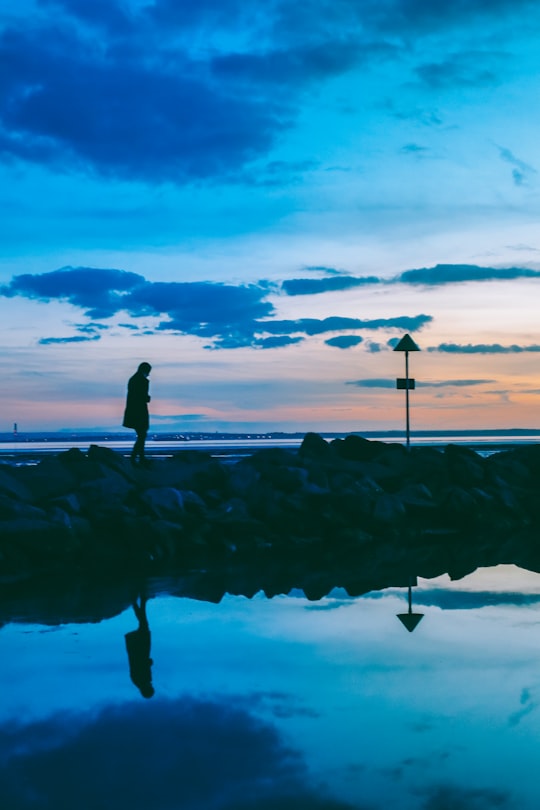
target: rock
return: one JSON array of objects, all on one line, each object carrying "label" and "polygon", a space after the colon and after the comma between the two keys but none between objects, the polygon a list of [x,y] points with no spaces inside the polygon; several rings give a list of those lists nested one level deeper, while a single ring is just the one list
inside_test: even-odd
[{"label": "rock", "polygon": [[4,494],[22,501],[32,501],[32,494],[29,488],[14,474],[15,470],[6,465],[0,466],[0,494]]},{"label": "rock", "polygon": [[406,514],[405,506],[398,496],[385,493],[378,497],[375,502],[373,509],[373,516],[375,520],[385,524],[397,524],[402,521]]},{"label": "rock", "polygon": [[335,460],[335,454],[332,447],[319,435],[315,433],[307,433],[304,438],[298,452],[300,458],[305,459],[328,460],[328,459]]},{"label": "rock", "polygon": [[151,488],[144,491],[141,496],[142,500],[155,516],[162,519],[177,518],[181,516],[184,510],[184,500],[181,492],[171,487],[161,487],[159,488]]},{"label": "rock", "polygon": [[46,514],[45,510],[23,501],[0,494],[0,520],[8,520],[24,518],[30,520],[39,520],[46,519]]},{"label": "rock", "polygon": [[48,498],[60,496],[73,491],[76,484],[76,480],[67,467],[61,461],[59,457],[47,457],[37,465],[21,468],[22,479],[32,494],[34,501],[42,501]]},{"label": "rock", "polygon": [[81,506],[79,498],[75,493],[70,493],[48,501],[49,505],[57,507],[70,514],[77,514],[81,511]]},{"label": "rock", "polygon": [[469,448],[450,444],[446,446],[444,453],[451,480],[457,485],[462,487],[473,486],[477,486],[483,484],[485,476],[483,460],[473,451]]},{"label": "rock", "polygon": [[338,455],[345,459],[366,462],[373,461],[375,458],[385,446],[382,442],[375,441],[371,441],[360,436],[353,434],[348,436],[343,440],[338,443],[332,443],[332,447],[336,449]]},{"label": "rock", "polygon": [[155,460],[148,469],[134,469],[121,454],[93,444],[87,455],[76,449],[48,458],[32,469],[0,466],[0,580],[62,564],[94,572],[99,570],[152,572],[173,565],[226,571],[229,564],[256,571],[271,591],[297,586],[306,570],[316,583],[321,570],[335,583],[346,581],[351,571],[358,571],[357,586],[376,587],[407,571],[445,572],[451,564],[464,571],[472,565],[514,561],[540,566],[537,538],[540,527],[540,454],[537,447],[499,453],[485,460],[466,448],[449,445],[443,451],[432,448],[406,448],[396,443],[370,442],[357,434],[330,444],[316,434],[307,434],[298,452],[274,448],[261,450],[236,462],[221,463],[204,452],[188,449],[167,460]]},{"label": "rock", "polygon": [[128,495],[132,490],[131,486],[122,475],[110,469],[104,468],[105,474],[101,477],[87,481],[80,485],[77,495],[80,502],[82,511],[87,513],[99,510],[114,508],[119,504],[122,504]]}]

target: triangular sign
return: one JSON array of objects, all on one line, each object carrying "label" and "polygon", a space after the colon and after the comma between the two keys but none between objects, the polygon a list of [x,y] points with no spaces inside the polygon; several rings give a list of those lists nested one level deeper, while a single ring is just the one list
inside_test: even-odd
[{"label": "triangular sign", "polygon": [[397,618],[401,621],[408,631],[412,633],[421,620],[425,614],[413,613],[406,613],[404,614],[397,614]]},{"label": "triangular sign", "polygon": [[404,335],[404,336],[398,343],[394,348],[394,351],[420,351],[419,347],[413,340],[408,333]]}]

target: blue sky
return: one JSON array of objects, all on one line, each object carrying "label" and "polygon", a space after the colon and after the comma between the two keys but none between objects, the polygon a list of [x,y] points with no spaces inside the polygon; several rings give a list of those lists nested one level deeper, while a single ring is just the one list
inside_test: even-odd
[{"label": "blue sky", "polygon": [[2,204],[0,280],[3,392],[0,430],[9,430],[16,420],[20,430],[119,427],[127,378],[142,359],[152,363],[152,425],[155,430],[353,430],[403,427],[403,397],[393,389],[395,377],[403,375],[402,358],[391,349],[407,331],[423,350],[410,361],[415,378],[413,429],[537,427],[539,337],[536,301],[540,272],[538,143],[539,7],[534,1],[482,0],[445,4],[422,0],[311,0],[300,5],[289,0],[202,0],[195,5],[183,0],[22,0],[16,4],[0,2],[0,199]]}]

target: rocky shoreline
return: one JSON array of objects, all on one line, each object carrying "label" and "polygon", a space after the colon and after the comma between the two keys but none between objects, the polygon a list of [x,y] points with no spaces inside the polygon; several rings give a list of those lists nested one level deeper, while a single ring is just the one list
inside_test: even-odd
[{"label": "rocky shoreline", "polygon": [[446,573],[457,579],[479,566],[510,562],[532,570],[540,570],[540,445],[517,448],[482,458],[472,450],[452,444],[440,449],[426,447],[410,448],[351,436],[329,442],[309,432],[298,450],[262,449],[233,463],[221,462],[201,450],[180,451],[169,459],[152,461],[148,468],[135,468],[119,453],[93,444],[86,453],[74,448],[26,468],[0,464],[0,582],[5,586],[32,577],[62,571],[94,576],[103,573],[154,576],[203,571],[233,578],[241,571],[246,596],[262,588],[277,593],[293,587],[305,587],[316,598],[339,584],[354,593],[406,582],[411,575],[430,577]]}]

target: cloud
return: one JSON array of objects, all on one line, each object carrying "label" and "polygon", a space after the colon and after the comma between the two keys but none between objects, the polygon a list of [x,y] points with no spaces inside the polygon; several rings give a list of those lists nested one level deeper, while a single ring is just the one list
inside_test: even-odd
[{"label": "cloud", "polygon": [[538,708],[539,702],[535,699],[534,699],[530,689],[524,688],[522,691],[520,699],[521,709],[518,710],[510,715],[508,722],[509,726],[517,726],[521,721],[523,719]]},{"label": "cloud", "polygon": [[262,330],[275,333],[304,333],[308,335],[315,335],[330,331],[354,330],[365,329],[371,330],[384,329],[400,329],[408,331],[418,331],[432,321],[432,316],[422,314],[415,316],[399,316],[391,318],[361,319],[335,316],[322,319],[306,318],[295,320],[270,320],[259,323]]},{"label": "cloud", "polygon": [[514,167],[512,173],[512,175],[515,185],[520,186],[528,186],[533,177],[538,172],[531,165],[519,159],[507,148],[497,146],[501,160],[508,163]]},{"label": "cloud", "polygon": [[[436,286],[468,282],[499,281],[540,278],[540,271],[525,267],[515,267],[497,268],[474,265],[448,264],[438,264],[432,267],[411,269],[389,278],[374,276],[353,276],[328,268],[307,268],[316,271],[326,272],[330,277],[316,279],[310,278],[289,279],[281,283],[281,291],[290,296],[296,296],[318,294],[329,292],[345,291],[357,287],[381,284],[398,284]],[[409,151],[416,151],[411,144]]]},{"label": "cloud", "polygon": [[360,380],[346,382],[347,385],[352,385],[363,388],[376,388],[393,389],[396,387],[396,383],[395,379],[375,378],[368,378]]},{"label": "cloud", "polygon": [[500,344],[462,344],[444,343],[437,346],[428,348],[428,352],[458,353],[456,354],[507,354],[529,352],[535,353],[540,352],[540,345],[536,344],[521,346],[514,344],[505,346]]},{"label": "cloud", "polygon": [[157,328],[159,332],[165,330],[204,337],[225,336],[248,344],[252,340],[256,323],[273,312],[273,305],[265,300],[272,288],[267,283],[237,286],[211,282],[150,282],[140,275],[120,270],[70,267],[39,275],[26,274],[14,277],[10,283],[0,288],[0,294],[9,297],[19,296],[45,302],[56,300],[65,301],[84,310],[89,318],[106,318],[125,311],[135,318],[150,316],[167,318]]},{"label": "cloud", "polygon": [[457,283],[475,281],[514,280],[520,278],[540,278],[540,271],[527,268],[512,267],[504,268],[481,267],[476,265],[460,265],[438,264],[433,267],[408,270],[393,278],[393,282],[417,285],[437,286],[450,283]]},{"label": "cloud", "polygon": [[496,381],[487,379],[449,379],[451,380],[437,381],[416,381],[416,387],[429,387],[433,388],[454,387],[465,387],[488,384],[492,384]]},{"label": "cloud", "polygon": [[[29,25],[27,20],[17,28],[5,29],[0,37],[0,58],[4,66],[0,100],[0,155],[53,167],[57,170],[84,173],[89,171],[108,178],[179,183],[223,177],[238,170],[257,157],[266,154],[278,134],[288,126],[288,114],[283,103],[270,96],[240,94],[210,79],[207,66],[188,56],[185,50],[173,52],[157,39],[146,43],[142,37],[131,36],[126,47],[96,47],[94,36],[86,35],[82,28],[68,24],[60,15],[56,22]],[[93,22],[106,19],[100,4],[101,12],[93,14]]]},{"label": "cloud", "polygon": [[347,349],[360,344],[363,340],[363,338],[359,336],[350,335],[352,336],[339,336],[326,340],[325,343],[330,346],[336,347],[342,349]]},{"label": "cloud", "polygon": [[63,344],[77,343],[100,340],[101,335],[85,336],[79,335],[81,336],[73,336],[60,338],[50,337],[46,338],[42,338],[38,340],[38,344],[42,345]]},{"label": "cloud", "polygon": [[[395,329],[417,331],[433,320],[431,316],[423,315],[373,319],[362,319],[334,316],[323,319],[274,320],[269,317],[274,314],[274,306],[267,298],[276,289],[271,282],[262,281],[257,284],[233,285],[217,282],[150,282],[138,274],[115,269],[65,267],[48,273],[18,275],[0,289],[0,295],[10,298],[17,296],[44,302],[55,300],[64,301],[82,309],[90,319],[107,318],[125,311],[134,318],[153,317],[162,319],[153,331],[195,335],[212,341],[206,348],[236,348],[249,346],[265,349],[278,348],[300,342],[303,334],[311,336],[333,331],[368,329]],[[78,332],[89,333],[72,338],[44,338],[44,342],[72,342],[100,337],[94,333],[105,326],[94,321],[90,325],[77,325]],[[348,345],[361,342],[361,338],[355,337]],[[341,337],[335,345],[344,344]]]},{"label": "cloud", "polygon": [[181,807],[190,810],[211,807],[217,810],[238,810],[255,806],[288,810],[352,810],[352,806],[329,796],[316,784],[310,785],[311,778],[299,753],[285,744],[275,727],[251,715],[242,707],[231,707],[215,702],[185,698],[181,701],[160,700],[104,709],[96,716],[57,715],[45,721],[24,725],[14,723],[0,728],[0,805],[17,810],[32,810],[37,796],[44,799],[49,807],[76,807],[82,810],[92,810],[103,805],[105,795],[107,806],[146,810],[151,807]]},{"label": "cloud", "polygon": [[361,286],[376,284],[381,283],[381,279],[374,276],[362,277],[356,277],[345,275],[334,275],[330,277],[318,279],[293,279],[287,280],[282,283],[281,288],[287,295],[292,296],[319,294],[329,292],[341,291]]},{"label": "cloud", "polygon": [[413,156],[419,159],[426,157],[426,153],[429,153],[430,151],[429,147],[422,146],[418,144],[414,143],[409,143],[401,147],[400,152],[404,154],[408,154]]},{"label": "cloud", "polygon": [[7,297],[21,296],[29,299],[47,302],[55,299],[68,302],[85,310],[85,314],[91,318],[106,318],[123,309],[123,298],[129,291],[146,284],[144,277],[135,273],[114,269],[79,267],[65,267],[57,270],[41,274],[26,274],[15,276],[9,284],[0,287],[0,295]]}]

